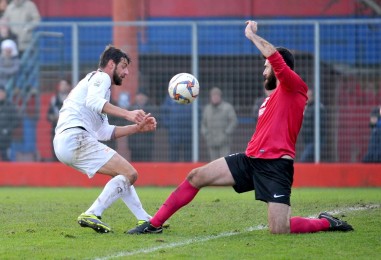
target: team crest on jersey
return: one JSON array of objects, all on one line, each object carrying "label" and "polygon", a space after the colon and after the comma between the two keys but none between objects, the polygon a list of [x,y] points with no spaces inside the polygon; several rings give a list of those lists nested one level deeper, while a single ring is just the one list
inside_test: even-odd
[{"label": "team crest on jersey", "polygon": [[98,87],[102,84],[102,80],[101,79],[98,79],[94,82],[94,86]]}]

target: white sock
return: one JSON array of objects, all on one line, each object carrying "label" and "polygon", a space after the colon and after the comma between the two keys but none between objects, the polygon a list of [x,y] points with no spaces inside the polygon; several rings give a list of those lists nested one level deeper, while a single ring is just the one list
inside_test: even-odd
[{"label": "white sock", "polygon": [[118,175],[110,180],[105,186],[102,192],[87,211],[84,213],[89,214],[93,214],[97,216],[101,216],[104,210],[106,209],[120,197],[135,216],[139,220],[149,220],[151,217],[144,209],[136,192],[134,186],[130,185],[129,181],[122,175]]},{"label": "white sock", "polygon": [[121,198],[130,210],[135,216],[138,220],[147,220],[151,219],[151,216],[145,211],[133,185],[129,185],[131,186],[128,186],[126,192],[123,193]]},{"label": "white sock", "polygon": [[102,192],[87,211],[84,213],[89,214],[93,214],[97,216],[101,216],[104,210],[106,209],[119,198],[121,197],[123,193],[128,190],[129,182],[123,175],[118,175],[110,180],[105,186]]}]

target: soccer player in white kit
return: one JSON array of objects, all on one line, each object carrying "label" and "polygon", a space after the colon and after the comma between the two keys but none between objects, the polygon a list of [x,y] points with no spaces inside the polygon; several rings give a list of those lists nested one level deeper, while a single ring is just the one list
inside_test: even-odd
[{"label": "soccer player in white kit", "polygon": [[[53,142],[55,154],[60,161],[87,175],[91,179],[97,172],[114,177],[105,185],[101,193],[88,210],[81,214],[78,218],[78,223],[83,227],[89,227],[100,233],[107,233],[112,230],[107,224],[101,221],[102,212],[120,197],[139,221],[148,221],[151,216],[145,211],[135,190],[133,185],[137,178],[138,174],[135,168],[124,158],[115,151],[99,141],[103,141],[123,137],[137,133],[156,130],[156,119],[142,110],[127,111],[110,103],[110,86],[115,85],[121,85],[128,74],[128,66],[131,60],[129,56],[121,50],[109,45],[101,55],[98,70],[90,73],[83,79],[72,90],[61,108]],[[136,123],[132,125],[120,126],[109,125],[107,115],[116,116]]]}]

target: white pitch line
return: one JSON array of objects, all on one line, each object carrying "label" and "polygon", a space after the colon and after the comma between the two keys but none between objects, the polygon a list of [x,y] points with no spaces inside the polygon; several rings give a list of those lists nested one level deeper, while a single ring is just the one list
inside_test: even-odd
[{"label": "white pitch line", "polygon": [[145,249],[141,249],[133,251],[128,252],[128,251],[118,253],[114,255],[104,257],[100,258],[96,258],[96,260],[105,260],[120,257],[131,256],[139,254],[144,254],[154,252],[163,249],[167,249],[186,245],[208,241],[225,237],[228,237],[248,232],[258,230],[262,230],[266,228],[267,227],[263,225],[259,225],[255,227],[250,227],[240,232],[224,232],[217,235],[212,236],[198,237],[178,242],[166,244],[161,246],[153,247]]},{"label": "white pitch line", "polygon": [[[249,227],[242,231],[230,232],[224,232],[217,235],[206,236],[202,237],[198,237],[182,241],[159,246],[131,251],[124,251],[108,256],[95,258],[95,260],[105,260],[122,257],[131,256],[139,254],[145,254],[154,252],[159,250],[173,248],[187,245],[195,243],[199,243],[217,239],[225,237],[229,237],[249,232],[263,230],[268,227],[265,225],[257,225],[259,226]],[[372,205],[355,207],[351,207],[339,210],[329,211],[329,213],[334,215],[343,213],[348,212],[371,209],[380,208],[381,205]],[[309,216],[309,218],[313,218],[317,216]]]}]

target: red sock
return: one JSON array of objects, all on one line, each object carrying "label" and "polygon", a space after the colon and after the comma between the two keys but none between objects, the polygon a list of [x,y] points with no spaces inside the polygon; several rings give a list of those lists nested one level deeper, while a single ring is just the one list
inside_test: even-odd
[{"label": "red sock", "polygon": [[177,188],[175,191],[173,191],[154,216],[150,221],[151,224],[156,227],[159,227],[177,211],[182,207],[188,204],[195,197],[199,190],[191,185],[188,180],[184,180]]},{"label": "red sock", "polygon": [[292,217],[290,220],[290,232],[293,233],[311,233],[328,230],[330,226],[330,223],[325,219],[314,219],[299,217]]}]

